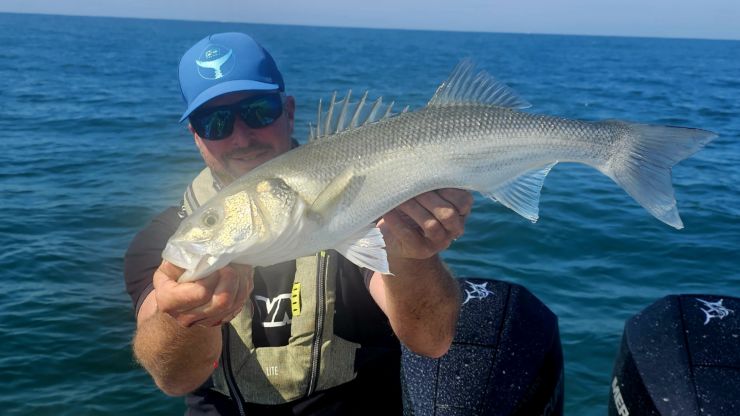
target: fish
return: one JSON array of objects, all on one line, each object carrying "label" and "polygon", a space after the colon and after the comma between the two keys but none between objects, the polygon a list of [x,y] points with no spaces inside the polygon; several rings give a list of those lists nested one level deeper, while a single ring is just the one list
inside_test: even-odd
[{"label": "fish", "polygon": [[618,120],[582,121],[522,111],[531,105],[514,91],[468,59],[461,61],[422,109],[392,113],[393,102],[386,108],[380,97],[371,106],[365,93],[358,102],[350,102],[351,90],[342,101],[333,96],[325,112],[320,100],[316,126],[312,126],[309,141],[261,165],[231,183],[182,221],[162,252],[164,259],[186,270],[178,281],[198,280],[230,263],[268,266],[333,248],[358,266],[390,274],[383,238],[374,222],[396,206],[424,192],[448,187],[477,191],[533,222],[537,221],[540,192],[547,174],[557,162],[574,162],[589,165],[610,178],[657,219],[677,229],[684,228],[676,206],[670,168],[699,150],[718,135],[701,129],[632,123]]}]

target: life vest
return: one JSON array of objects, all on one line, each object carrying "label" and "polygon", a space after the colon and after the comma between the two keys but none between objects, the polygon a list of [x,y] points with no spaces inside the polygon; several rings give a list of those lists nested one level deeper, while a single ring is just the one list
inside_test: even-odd
[{"label": "life vest", "polygon": [[[307,396],[314,392],[347,383],[355,377],[355,356],[360,345],[335,336],[333,323],[336,295],[336,283],[340,255],[333,251],[323,251],[312,256],[303,257],[296,260],[296,271],[292,286],[291,301],[292,319],[288,344],[284,346],[255,348],[252,338],[253,309],[250,298],[240,313],[229,323],[222,326],[223,346],[221,359],[212,376],[213,388],[237,401],[264,404],[281,404]],[[188,215],[215,195],[221,187],[206,167],[186,189],[183,200],[183,212]]]}]

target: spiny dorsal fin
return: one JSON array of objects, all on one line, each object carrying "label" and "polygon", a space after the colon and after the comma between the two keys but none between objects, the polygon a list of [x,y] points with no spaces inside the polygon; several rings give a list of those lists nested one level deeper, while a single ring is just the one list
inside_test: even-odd
[{"label": "spiny dorsal fin", "polygon": [[314,132],[313,126],[311,126],[309,138],[310,141],[317,137],[321,136],[321,125],[322,119],[321,121],[322,111],[322,100],[323,99],[319,98],[319,103],[318,103],[316,123],[317,123],[315,131]]},{"label": "spiny dorsal fin", "polygon": [[[346,96],[339,100],[336,99],[337,93],[333,93],[331,101],[326,111],[323,111],[321,99],[319,103],[317,114],[316,126],[310,125],[309,141],[367,125],[374,122],[397,115],[391,111],[394,103],[392,101],[383,112],[379,111],[383,105],[382,101],[382,97],[378,97],[371,106],[367,106],[367,100],[368,92],[365,91],[359,102],[351,102],[351,90],[349,90]],[[402,111],[403,112],[408,112],[408,106]]]},{"label": "spiny dorsal fin", "polygon": [[477,72],[474,63],[469,59],[463,59],[455,68],[446,81],[441,84],[429,102],[427,106],[447,106],[461,104],[485,104],[518,109],[527,108],[531,106],[527,101],[522,98],[513,90],[503,83],[498,81],[485,71],[481,70]]},{"label": "spiny dorsal fin", "polygon": [[349,127],[352,128],[357,127],[357,124],[359,119],[360,111],[357,111],[363,107],[366,101],[368,95],[368,91],[365,91],[359,103],[358,104],[354,114],[353,114]]},{"label": "spiny dorsal fin", "polygon": [[327,110],[324,130],[324,134],[329,135],[331,131],[331,125],[334,113],[334,109],[336,102],[336,96],[337,94],[335,90],[332,95],[331,101]]},{"label": "spiny dorsal fin", "polygon": [[343,100],[343,103],[337,124],[337,131],[335,131],[335,133],[339,131],[339,130],[344,124],[345,119],[350,100],[352,91],[348,90],[347,94]]}]

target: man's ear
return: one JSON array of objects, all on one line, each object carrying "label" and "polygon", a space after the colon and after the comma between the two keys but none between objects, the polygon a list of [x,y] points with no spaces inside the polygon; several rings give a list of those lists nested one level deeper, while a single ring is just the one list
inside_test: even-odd
[{"label": "man's ear", "polygon": [[286,114],[288,118],[290,134],[292,136],[294,130],[295,112],[295,100],[293,96],[286,96],[285,109]]},{"label": "man's ear", "polygon": [[187,127],[189,131],[193,136],[194,141],[196,146],[202,154],[202,150],[201,147],[202,141],[195,131],[190,123],[189,122]]}]

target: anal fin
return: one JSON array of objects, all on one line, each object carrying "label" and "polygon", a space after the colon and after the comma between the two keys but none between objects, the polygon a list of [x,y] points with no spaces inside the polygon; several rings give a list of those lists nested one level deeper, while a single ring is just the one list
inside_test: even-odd
[{"label": "anal fin", "polygon": [[540,194],[545,178],[554,165],[558,163],[557,161],[540,168],[529,170],[507,181],[501,186],[485,195],[495,200],[533,222],[537,222],[539,215],[539,204]]}]

